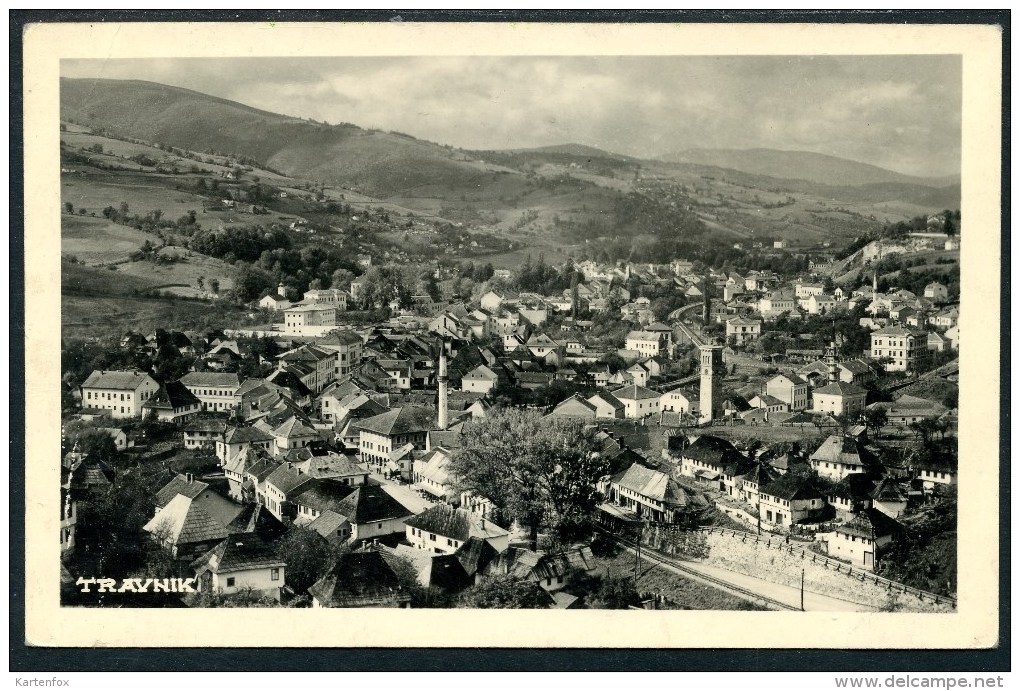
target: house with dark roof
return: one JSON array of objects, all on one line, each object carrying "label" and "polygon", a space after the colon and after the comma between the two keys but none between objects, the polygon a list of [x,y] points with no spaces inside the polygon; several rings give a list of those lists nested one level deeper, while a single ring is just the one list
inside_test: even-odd
[{"label": "house with dark roof", "polygon": [[[753,469],[753,464],[728,441],[719,437],[705,434],[698,437],[681,452],[680,472],[684,475],[713,486],[725,492],[739,496],[736,477],[742,477]],[[729,484],[726,479],[728,473],[731,479]]]},{"label": "house with dark roof", "polygon": [[561,552],[550,553],[535,551],[518,547],[511,547],[490,560],[481,571],[482,577],[490,577],[508,575],[535,582],[547,592],[554,593],[564,588],[567,574],[572,570],[591,571],[596,568],[596,563],[589,547],[582,547]]},{"label": "house with dark roof", "polygon": [[322,514],[328,511],[339,514],[339,507],[343,500],[356,490],[354,486],[331,480],[311,479],[298,487],[292,494],[290,498],[296,508],[295,525],[306,525],[312,522]]},{"label": "house with dark roof", "polygon": [[836,526],[827,544],[828,552],[831,556],[850,562],[853,566],[873,571],[881,552],[891,544],[895,536],[903,532],[903,526],[897,521],[874,508],[868,508],[856,514],[850,521]]},{"label": "house with dark roof", "polygon": [[599,483],[606,498],[601,510],[615,516],[630,513],[634,520],[661,523],[691,522],[698,512],[708,508],[708,502],[700,492],[682,485],[667,474],[633,462],[630,466]]},{"label": "house with dark roof", "polygon": [[484,517],[474,513],[445,504],[438,504],[406,520],[406,539],[414,548],[440,554],[453,554],[473,536],[486,541],[498,552],[502,552],[509,547],[510,533]]},{"label": "house with dark roof", "polygon": [[304,484],[313,481],[313,479],[294,468],[292,463],[282,463],[267,476],[264,482],[264,492],[260,495],[263,502],[276,518],[282,521],[294,520],[297,512],[293,499]]},{"label": "house with dark roof", "polygon": [[404,564],[410,564],[417,574],[418,583],[432,592],[455,593],[467,588],[473,583],[473,579],[469,577],[460,561],[455,555],[431,553],[402,544],[392,548],[379,544],[377,549],[389,565],[396,570]]},{"label": "house with dark roof", "polygon": [[282,537],[288,530],[287,526],[280,521],[263,505],[252,501],[243,504],[240,512],[226,527],[229,534],[248,533],[253,533],[265,543],[274,543]]},{"label": "house with dark roof", "polygon": [[796,523],[820,519],[826,506],[824,495],[810,476],[790,473],[777,477],[759,488],[759,499],[757,507],[762,522],[782,527],[788,527]]},{"label": "house with dark roof", "polygon": [[184,449],[194,449],[208,447],[215,450],[217,442],[222,441],[225,437],[227,426],[225,421],[217,419],[194,419],[186,424],[183,429]]},{"label": "house with dark roof", "polygon": [[201,401],[179,382],[169,382],[161,385],[157,392],[142,404],[143,415],[155,414],[158,420],[166,422],[183,422],[196,416],[201,411]]},{"label": "house with dark roof", "polygon": [[603,390],[586,400],[595,407],[597,419],[624,419],[626,407],[624,403],[611,393]]},{"label": "house with dark roof", "polygon": [[880,480],[870,495],[872,507],[892,518],[898,518],[902,516],[907,507],[909,499],[909,492],[907,487],[895,478],[888,477]]},{"label": "house with dark roof", "polygon": [[220,595],[232,595],[241,592],[252,592],[279,601],[282,587],[285,581],[285,563],[276,556],[272,548],[253,533],[230,534],[215,546],[193,561],[190,565],[198,581],[198,591]]},{"label": "house with dark roof", "polygon": [[855,514],[872,506],[871,494],[877,488],[874,479],[865,473],[859,472],[846,475],[834,485],[827,495],[827,502],[835,509],[837,517],[842,520],[849,520]]},{"label": "house with dark roof", "polygon": [[397,575],[379,551],[351,552],[342,556],[326,575],[309,588],[313,608],[337,607],[342,608],[385,607],[410,608],[411,596],[402,589]]},{"label": "house with dark roof", "polygon": [[177,494],[162,508],[156,514],[143,528],[153,539],[176,558],[190,560],[203,553],[228,536],[224,523],[211,515],[201,503],[185,494]]},{"label": "house with dark roof", "polygon": [[215,441],[216,456],[221,466],[225,466],[240,453],[248,448],[252,448],[269,453],[273,452],[274,439],[271,434],[256,427],[241,426],[228,428],[222,434],[222,438]]},{"label": "house with dark roof", "polygon": [[825,477],[837,482],[852,473],[866,473],[872,476],[879,476],[882,472],[882,468],[874,454],[870,451],[859,441],[851,437],[835,434],[828,437],[809,458],[812,467],[820,476]]},{"label": "house with dark roof", "polygon": [[351,523],[351,539],[356,540],[369,540],[405,532],[405,521],[414,515],[414,511],[407,507],[386,490],[386,486],[374,485],[360,485],[340,502],[333,511],[337,514],[345,517]]}]

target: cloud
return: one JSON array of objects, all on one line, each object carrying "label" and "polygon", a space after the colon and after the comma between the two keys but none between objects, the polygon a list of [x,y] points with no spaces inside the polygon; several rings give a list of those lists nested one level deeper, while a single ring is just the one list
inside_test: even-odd
[{"label": "cloud", "polygon": [[519,148],[575,142],[648,158],[691,147],[801,149],[846,157],[913,174],[941,175],[959,172],[962,64],[958,56],[763,56],[655,57],[594,56],[588,57],[422,57],[287,59],[267,58],[92,61],[66,61],[61,65],[64,76],[149,79],[213,94],[274,112],[409,133],[421,138],[470,149]]}]

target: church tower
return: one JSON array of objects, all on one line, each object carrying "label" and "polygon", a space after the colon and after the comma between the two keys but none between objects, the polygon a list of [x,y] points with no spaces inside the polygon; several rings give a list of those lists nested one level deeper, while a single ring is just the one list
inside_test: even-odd
[{"label": "church tower", "polygon": [[707,423],[722,417],[722,407],[723,401],[721,384],[725,366],[723,362],[722,354],[723,346],[710,344],[699,346],[700,358],[700,404],[699,423]]}]

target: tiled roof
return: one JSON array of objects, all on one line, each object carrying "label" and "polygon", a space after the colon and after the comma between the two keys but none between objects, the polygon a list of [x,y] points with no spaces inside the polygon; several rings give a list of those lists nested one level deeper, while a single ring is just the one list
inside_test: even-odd
[{"label": "tiled roof", "polygon": [[775,478],[764,487],[760,487],[760,491],[771,496],[789,500],[817,499],[822,497],[822,493],[818,489],[811,478],[788,473]]},{"label": "tiled roof", "polygon": [[329,510],[325,510],[306,527],[320,534],[324,538],[331,541],[339,537],[338,531],[345,526],[350,529],[350,521],[344,516]]},{"label": "tiled roof", "polygon": [[853,438],[839,435],[830,435],[809,458],[813,461],[819,461],[853,465],[865,466],[873,464],[875,460],[874,456],[861,444]]},{"label": "tiled roof", "polygon": [[745,457],[727,440],[711,435],[702,435],[693,441],[682,453],[683,457],[722,468],[731,463],[746,461]]},{"label": "tiled roof", "polygon": [[180,382],[170,382],[160,386],[157,392],[142,405],[143,409],[172,410],[180,408],[185,408],[199,405],[200,401]]},{"label": "tiled roof", "polygon": [[309,588],[309,592],[323,607],[396,607],[410,601],[410,595],[402,590],[396,574],[378,551],[348,553],[341,556],[334,567],[322,578]]},{"label": "tiled roof", "polygon": [[887,516],[879,510],[873,508],[869,508],[858,513],[849,521],[845,525],[835,527],[836,532],[871,539],[895,534],[903,530],[903,526],[897,521]]},{"label": "tiled roof", "polygon": [[221,388],[236,387],[240,386],[240,380],[238,374],[234,373],[214,372],[189,372],[180,379],[181,383],[188,387],[217,387]]},{"label": "tiled roof", "polygon": [[269,474],[265,481],[267,485],[272,485],[285,495],[288,495],[296,489],[307,482],[312,481],[312,478],[302,474],[292,467],[288,467],[286,463],[276,468],[273,472]]},{"label": "tiled roof", "polygon": [[227,424],[223,420],[215,419],[196,419],[187,423],[183,428],[184,432],[205,432],[224,433],[227,428]]},{"label": "tiled roof", "polygon": [[187,496],[178,494],[146,524],[143,529],[161,539],[165,539],[175,545],[189,544],[223,539],[227,537],[227,530],[204,509]]},{"label": "tiled roof", "polygon": [[477,572],[481,571],[499,554],[493,546],[482,538],[474,537],[466,540],[454,554],[464,569],[468,576],[473,577]]},{"label": "tiled roof", "polygon": [[344,499],[354,491],[354,487],[330,480],[323,480],[313,479],[301,485],[297,493],[287,499],[294,501],[297,505],[306,506],[319,512],[330,511],[342,513],[339,507]]},{"label": "tiled roof", "polygon": [[814,390],[813,394],[851,396],[866,395],[867,391],[859,386],[839,381],[831,382],[821,387]]},{"label": "tiled roof", "polygon": [[341,502],[336,512],[346,517],[354,524],[363,524],[397,518],[410,517],[414,513],[394,498],[379,485],[361,485]]},{"label": "tiled roof", "polygon": [[465,541],[472,536],[484,539],[506,536],[508,532],[489,520],[482,519],[463,509],[459,509],[445,504],[439,504],[405,521],[405,525],[459,541]]},{"label": "tiled roof", "polygon": [[205,569],[218,574],[254,569],[281,567],[286,566],[285,562],[279,559],[268,545],[254,533],[231,534],[213,548],[191,563],[191,568],[196,570]]},{"label": "tiled roof", "polygon": [[267,507],[261,504],[253,502],[244,505],[238,515],[225,527],[230,534],[239,533],[255,533],[265,541],[272,541],[278,539],[287,531],[287,527],[269,511]]},{"label": "tiled roof", "polygon": [[618,400],[640,400],[658,398],[662,397],[660,393],[638,385],[632,384],[613,391],[612,393]]},{"label": "tiled roof", "polygon": [[193,499],[209,488],[208,484],[200,481],[192,480],[189,481],[186,475],[178,474],[155,495],[155,505],[160,508],[167,506],[177,495],[184,495],[189,499]]},{"label": "tiled roof", "polygon": [[230,444],[252,443],[272,441],[274,436],[256,427],[245,426],[247,427],[236,427],[229,430],[225,436],[225,443]]},{"label": "tiled roof", "polygon": [[132,371],[94,370],[82,384],[81,388],[95,388],[125,390],[133,391],[148,379],[153,380],[146,372]]},{"label": "tiled roof", "polygon": [[405,406],[399,408],[395,408],[357,423],[359,429],[386,436],[416,433],[428,431],[436,427],[435,418],[435,411],[427,408]]}]

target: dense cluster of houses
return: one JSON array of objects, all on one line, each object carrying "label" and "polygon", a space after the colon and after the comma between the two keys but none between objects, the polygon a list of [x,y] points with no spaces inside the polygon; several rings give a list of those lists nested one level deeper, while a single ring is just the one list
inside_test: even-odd
[{"label": "dense cluster of houses", "polygon": [[[462,489],[449,471],[463,424],[486,415],[493,390],[539,389],[560,381],[584,382],[595,394],[570,396],[546,412],[549,416],[577,418],[601,427],[616,420],[651,420],[663,427],[687,429],[728,419],[750,424],[807,425],[864,411],[867,385],[884,370],[913,371],[929,351],[958,347],[954,309],[931,311],[949,300],[945,287],[934,283],[923,298],[865,290],[827,293],[821,284],[797,281],[788,286],[768,271],[698,277],[689,261],[666,265],[605,267],[589,262],[577,266],[587,279],[561,296],[543,296],[492,289],[475,304],[438,305],[433,316],[410,323],[389,323],[358,331],[336,327],[352,295],[340,290],[309,290],[298,304],[287,303],[283,290],[259,301],[259,306],[284,312],[284,325],[270,335],[283,350],[272,361],[251,352],[244,338],[183,332],[125,335],[121,348],[155,353],[168,344],[195,361],[193,369],[172,382],[138,371],[94,371],[78,388],[82,418],[99,421],[123,449],[133,442],[109,420],[149,417],[179,425],[182,448],[209,452],[222,470],[222,484],[182,474],[166,478],[145,531],[191,569],[210,592],[229,594],[251,588],[278,599],[286,582],[286,567],[272,547],[293,526],[307,527],[327,542],[359,545],[308,591],[314,606],[406,606],[409,600],[399,587],[393,559],[409,560],[422,583],[455,591],[494,574],[516,574],[539,582],[557,606],[571,607],[577,599],[561,591],[567,569],[592,566],[585,549],[552,555],[512,545],[511,532],[491,520],[491,502]],[[773,530],[838,518],[828,552],[873,569],[876,550],[891,539],[902,511],[934,485],[957,482],[952,468],[909,467],[890,469],[880,465],[861,434],[833,434],[809,457],[789,453],[746,456],[721,438],[704,433],[677,443],[656,460],[636,453],[607,431],[601,431],[603,451],[615,470],[601,481],[604,521],[687,523],[712,505],[711,494],[723,496]],[[662,377],[677,354],[679,331],[655,319],[647,298],[631,296],[622,283],[636,276],[641,283],[666,284],[701,302],[725,327],[730,346],[748,344],[762,337],[764,325],[779,315],[822,314],[866,301],[873,330],[871,351],[857,359],[837,358],[835,343],[798,368],[774,374],[751,399],[722,395],[724,344],[700,344],[700,373],[665,386]],[[61,542],[66,549],[74,547],[75,497],[112,481],[112,470],[72,452],[64,461]],[[567,317],[577,299],[596,312],[615,304],[633,327],[615,350],[589,347],[584,334],[593,324]],[[890,424],[906,424],[948,412],[928,400],[905,397],[885,406]],[[253,358],[267,375],[243,378],[237,365]],[[810,468],[833,485],[821,487],[796,467]],[[622,357],[627,367],[611,369],[603,363],[609,353]],[[706,291],[725,296],[718,304],[706,299]],[[549,315],[559,313],[556,330],[548,326]]]}]

